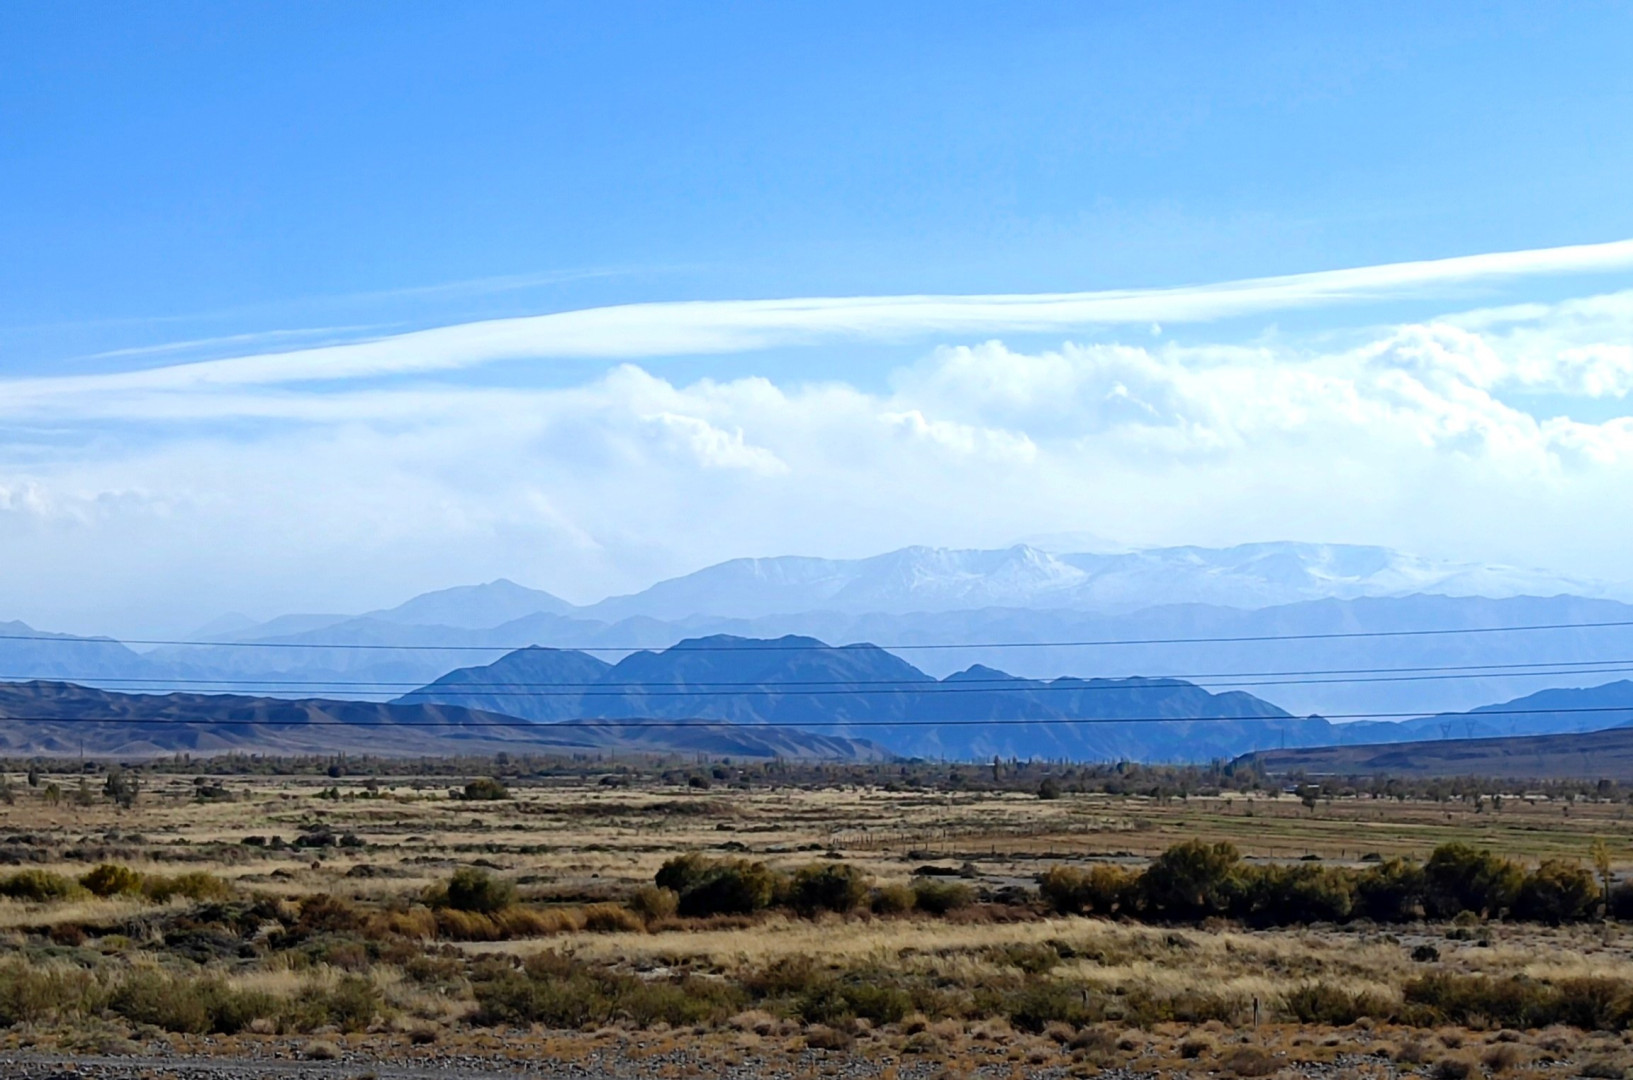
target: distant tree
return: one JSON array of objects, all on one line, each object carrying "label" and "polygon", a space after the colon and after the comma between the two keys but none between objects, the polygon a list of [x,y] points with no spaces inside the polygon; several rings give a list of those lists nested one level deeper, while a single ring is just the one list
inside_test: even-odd
[{"label": "distant tree", "polygon": [[1510,860],[1461,842],[1452,842],[1436,848],[1425,866],[1425,909],[1431,917],[1450,918],[1464,911],[1484,916],[1494,916],[1511,907],[1525,878],[1524,869]]},{"label": "distant tree", "polygon": [[466,866],[455,871],[443,889],[446,905],[457,910],[490,914],[514,903],[516,899],[516,889],[512,883],[492,876],[483,870]]},{"label": "distant tree", "polygon": [[37,763],[32,763],[29,768],[27,774],[27,783],[30,788],[38,788],[41,778],[41,771]]},{"label": "distant tree", "polygon": [[799,913],[810,916],[824,910],[842,913],[849,912],[858,906],[867,895],[870,885],[868,879],[855,867],[838,863],[804,867],[795,873],[789,891],[789,903]]},{"label": "distant tree", "polygon": [[103,793],[121,809],[132,809],[137,799],[140,788],[139,776],[134,771],[115,766],[108,774],[104,782]]},{"label": "distant tree", "polygon": [[478,778],[468,782],[463,791],[462,798],[469,801],[497,801],[511,798],[511,793],[503,783],[493,778]]},{"label": "distant tree", "polygon": [[1562,860],[1547,860],[1535,871],[1524,879],[1516,895],[1514,910],[1517,917],[1557,925],[1590,917],[1598,902],[1596,885],[1592,874],[1577,864]]},{"label": "distant tree", "polygon": [[1044,778],[1040,783],[1037,790],[1037,798],[1044,800],[1051,800],[1058,799],[1061,795],[1061,785],[1056,778],[1050,776]]},{"label": "distant tree", "polygon": [[1612,856],[1609,846],[1602,837],[1595,837],[1590,850],[1592,861],[1601,883],[1607,912],[1609,908],[1612,881]]},{"label": "distant tree", "polygon": [[1208,844],[1198,839],[1174,845],[1158,856],[1141,877],[1140,886],[1147,909],[1162,918],[1191,920],[1229,912],[1237,885],[1236,871],[1241,859],[1237,849],[1226,841]]}]

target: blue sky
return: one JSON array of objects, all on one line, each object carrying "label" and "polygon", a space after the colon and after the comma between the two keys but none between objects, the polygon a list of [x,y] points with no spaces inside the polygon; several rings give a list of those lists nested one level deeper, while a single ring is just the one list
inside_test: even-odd
[{"label": "blue sky", "polygon": [[430,4],[48,4],[9,4],[0,15],[0,247],[0,340],[9,368],[178,338],[381,322],[420,325],[631,300],[865,293],[1039,291],[1179,284],[1633,237],[1633,124],[1632,15],[1626,5]]},{"label": "blue sky", "polygon": [[[681,301],[1145,291],[1633,239],[1632,7],[1605,5],[900,4],[13,4],[0,9],[0,556],[33,572],[0,582],[0,612],[52,625],[180,626],[230,607],[373,606],[424,588],[505,575],[585,600],[735,554],[863,554],[905,542],[988,545],[1055,529],[1083,529],[1137,544],[1280,538],[1354,540],[1608,576],[1621,556],[1586,527],[1626,490],[1630,260],[1615,251],[1506,269],[1383,276],[1354,294],[1317,284],[1198,314],[1182,297],[1109,316],[1104,302],[1032,322],[970,309],[814,328],[805,313],[745,343],[746,308],[709,308],[709,339],[680,308],[594,309]],[[1354,483],[1344,507],[1322,500],[1334,475]],[[1280,475],[1292,444],[1312,475]],[[558,312],[578,322],[486,325]]]}]

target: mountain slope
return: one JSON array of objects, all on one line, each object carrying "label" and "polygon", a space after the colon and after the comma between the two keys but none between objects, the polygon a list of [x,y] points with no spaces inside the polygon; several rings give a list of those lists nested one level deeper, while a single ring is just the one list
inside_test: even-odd
[{"label": "mountain slope", "polygon": [[1633,781],[1633,728],[1621,727],[1586,733],[1482,739],[1461,739],[1392,743],[1380,745],[1267,750],[1243,756],[1241,763],[1257,763],[1274,776],[1301,772],[1311,776],[1369,777],[1381,775],[1407,777],[1447,777],[1470,776],[1512,779],[1565,779]]},{"label": "mountain slope", "polygon": [[547,592],[524,587],[506,579],[498,579],[482,585],[449,588],[419,595],[393,608],[369,613],[363,617],[394,623],[458,627],[474,629],[491,628],[532,614],[568,615],[576,609],[573,605]]},{"label": "mountain slope", "polygon": [[547,673],[566,664],[561,655],[526,649],[486,667],[464,669],[396,700],[405,703],[490,704],[502,699],[511,713],[538,720],[705,717],[747,725],[792,725],[874,739],[897,753],[973,760],[994,755],[1077,759],[1205,760],[1288,741],[1305,744],[1332,738],[1332,725],[1318,718],[1298,719],[1260,698],[1241,692],[1214,694],[1181,679],[1024,680],[993,669],[975,668],[938,681],[897,656],[871,645],[830,647],[818,640],[791,636],[767,641],[719,636],[684,641],[662,652],[637,652],[605,670],[591,686],[565,680],[552,685]]},{"label": "mountain slope", "polygon": [[147,677],[156,673],[154,664],[117,641],[40,631],[20,621],[0,622],[0,678],[74,678],[127,679]]},{"label": "mountain slope", "polygon": [[1467,739],[1593,732],[1613,727],[1633,725],[1633,681],[1623,680],[1589,688],[1552,688],[1504,702],[1482,706],[1463,712],[1451,712],[1395,723],[1358,723],[1337,726],[1338,741],[1347,744],[1442,739]]},{"label": "mountain slope", "polygon": [[398,704],[317,699],[300,700],[213,694],[124,694],[58,682],[0,683],[0,753],[17,756],[78,754],[138,757],[187,751],[204,754],[237,751],[270,754],[353,752],[388,756],[607,750],[732,754],[737,756],[878,759],[885,755],[872,743],[793,730],[758,731],[716,724],[652,727],[611,724],[532,724],[494,713],[441,704]]},{"label": "mountain slope", "polygon": [[[114,642],[58,635],[45,640],[0,639],[0,677],[62,679],[117,689],[190,689],[205,685],[191,680],[233,680],[210,688],[279,696],[326,695],[383,701],[423,685],[454,669],[493,662],[520,646],[663,649],[682,639],[719,634],[760,639],[794,634],[828,640],[938,646],[906,654],[928,674],[939,677],[979,664],[1038,679],[1065,673],[1098,677],[1173,676],[1213,690],[1240,688],[1275,701],[1293,714],[1422,716],[1463,711],[1554,686],[1578,686],[1633,673],[1633,605],[1570,596],[1494,599],[1418,596],[1314,601],[1253,611],[1185,604],[1111,615],[1058,609],[994,608],[913,614],[813,612],[748,619],[697,617],[669,623],[640,616],[615,623],[540,613],[487,629],[396,624],[369,617],[286,634],[239,646],[159,648],[139,655]],[[1512,633],[1485,633],[1496,626],[1591,624],[1617,625]],[[1582,672],[1513,666],[1585,663],[1600,665]],[[1306,677],[1272,674],[1227,678],[1228,673],[1285,673],[1304,671],[1338,672]],[[1423,629],[1478,631],[1412,636],[1399,631]],[[1442,667],[1457,670],[1392,672],[1386,669]],[[981,642],[1022,642],[1022,648],[989,647]],[[1050,647],[1039,642],[1114,642]],[[1241,640],[1176,642],[1188,638],[1235,638]],[[32,634],[23,624],[10,624],[12,633]]]}]

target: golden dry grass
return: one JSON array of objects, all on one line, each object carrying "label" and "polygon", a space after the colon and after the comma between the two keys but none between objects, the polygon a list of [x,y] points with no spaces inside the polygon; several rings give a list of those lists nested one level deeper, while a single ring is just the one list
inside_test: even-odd
[{"label": "golden dry grass", "polygon": [[[625,897],[677,851],[736,852],[788,869],[835,851],[878,882],[906,882],[924,862],[953,868],[967,861],[987,887],[1024,884],[1061,859],[1139,860],[1183,838],[1230,839],[1250,857],[1288,859],[1310,854],[1356,864],[1364,854],[1423,856],[1445,840],[1467,839],[1531,861],[1560,855],[1585,858],[1595,836],[1609,839],[1617,866],[1633,865],[1632,824],[1623,805],[1506,800],[1501,814],[1460,804],[1342,799],[1310,811],[1290,797],[1147,798],[1070,795],[1048,802],[1016,793],[889,791],[875,788],[690,790],[655,783],[607,790],[589,779],[513,785],[514,800],[472,805],[447,798],[454,777],[385,783],[379,797],[365,798],[361,779],[228,777],[234,801],[198,803],[189,777],[155,777],[131,813],[107,805],[52,807],[14,775],[17,802],[0,807],[0,835],[27,835],[45,860],[27,864],[75,877],[105,858],[154,875],[204,870],[234,881],[242,894],[297,899],[319,893],[376,903],[408,903],[461,866],[480,864],[515,882],[533,906],[560,905],[559,926],[583,926],[582,908]],[[1443,970],[1552,980],[1601,975],[1633,982],[1633,938],[1594,925],[1563,929],[1495,924],[1482,930],[1490,945],[1446,940],[1443,928],[1246,931],[1160,928],[1077,917],[991,922],[899,917],[807,920],[776,915],[737,929],[567,931],[542,939],[460,945],[466,957],[524,956],[549,948],[625,970],[745,971],[797,956],[844,968],[873,964],[975,986],[1009,971],[1003,949],[1067,946],[1046,977],[1121,995],[1175,998],[1201,988],[1246,1010],[1256,998],[1269,1010],[1292,986],[1325,981],[1392,1001],[1418,968],[1408,957],[1413,943],[1435,943]],[[1029,1035],[990,1020],[905,1022],[892,1031],[817,1036],[953,1062],[972,1056],[1012,1062],[1019,1075],[1050,1062],[1080,1068],[1137,1063],[1149,1072],[1230,1073],[1231,1030],[1182,1048],[1191,1026],[1157,1029],[1102,1045],[1078,1032]],[[382,1035],[406,1047],[417,1024],[465,1047],[505,1041],[462,1026],[474,1006],[465,985],[421,985],[393,961],[367,969],[395,1016]],[[43,927],[122,924],[164,911],[138,898],[35,904],[0,901],[0,953],[22,950]],[[224,969],[229,987],[284,998],[337,986],[348,971],[282,953]],[[1267,1020],[1261,1040],[1270,1052],[1312,1061],[1408,1045],[1415,1033],[1353,1031],[1337,1044]],[[787,1018],[747,1013],[733,1021],[720,1053],[761,1053],[808,1039]],[[247,836],[295,838],[322,828],[360,838],[363,848],[277,849],[240,843]],[[1492,1072],[1522,1073],[1556,1036],[1526,1035],[1520,1051],[1490,1054]],[[139,940],[125,959],[132,965],[168,963],[160,943]],[[655,1034],[623,1031],[593,1037],[656,1048]],[[559,1052],[581,1054],[594,1038],[582,1036]],[[319,798],[332,785],[351,798]],[[710,1040],[669,1033],[693,1047]],[[53,778],[70,792],[77,777]]]}]

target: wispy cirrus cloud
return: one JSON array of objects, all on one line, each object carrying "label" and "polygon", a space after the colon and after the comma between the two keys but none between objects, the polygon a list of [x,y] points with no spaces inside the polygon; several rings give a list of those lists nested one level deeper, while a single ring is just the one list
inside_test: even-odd
[{"label": "wispy cirrus cloud", "polygon": [[1124,324],[1189,323],[1312,307],[1431,294],[1438,289],[1497,279],[1633,269],[1633,239],[1607,243],[1479,255],[1173,288],[1042,294],[927,295],[649,303],[592,308],[535,316],[475,322],[347,343],[150,368],[114,374],[12,380],[5,384],[9,400],[20,403],[78,391],[175,390],[357,379],[456,370],[504,360],[563,358],[626,360],[665,356],[735,353],[782,346],[865,340],[909,340],[926,336],[1050,332]]}]

